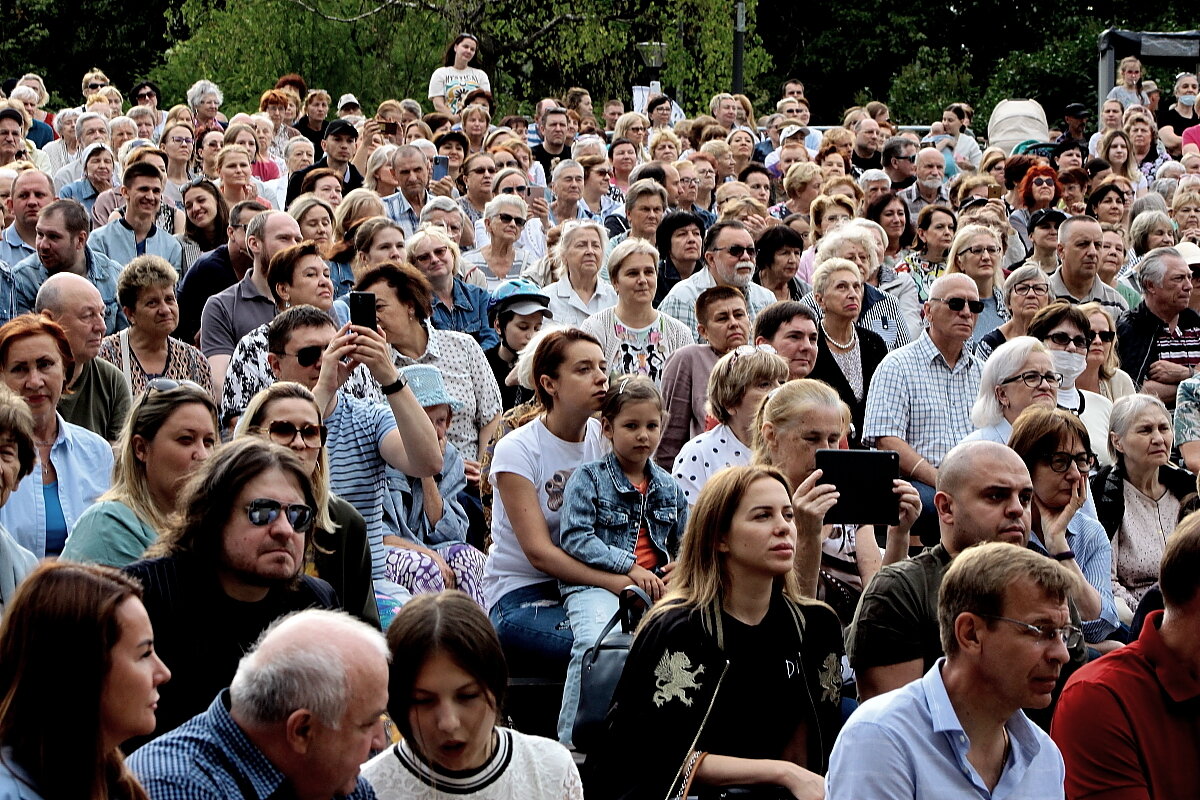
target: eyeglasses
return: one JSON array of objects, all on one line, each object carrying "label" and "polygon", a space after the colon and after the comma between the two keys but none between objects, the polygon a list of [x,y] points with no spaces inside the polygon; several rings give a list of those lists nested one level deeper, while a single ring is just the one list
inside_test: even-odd
[{"label": "eyeglasses", "polygon": [[154,92],[146,90],[148,91],[142,91],[135,95],[135,98],[139,100],[148,99],[154,98],[156,96]]},{"label": "eyeglasses", "polygon": [[187,388],[199,390],[208,393],[205,389],[197,383],[189,380],[184,380],[178,381],[173,379],[162,377],[149,380],[142,398],[148,397],[153,392],[167,392],[186,387]]},{"label": "eyeglasses", "polygon": [[1058,332],[1047,335],[1046,339],[1062,347],[1072,344],[1079,349],[1085,349],[1089,344],[1089,340],[1082,335],[1072,336],[1063,332]]},{"label": "eyeglasses", "polygon": [[978,616],[988,619],[1007,622],[1021,628],[1030,635],[1036,636],[1039,642],[1043,644],[1063,643],[1068,650],[1079,646],[1083,639],[1083,633],[1080,628],[1070,625],[1059,628],[1051,626],[1036,626],[1023,621],[997,615],[979,614]]},{"label": "eyeglasses", "polygon": [[1053,178],[1043,177],[1036,177],[1031,180],[1031,186],[1053,186],[1055,182]]},{"label": "eyeglasses", "polygon": [[1110,343],[1114,341],[1116,335],[1115,331],[1106,330],[1104,331],[1092,331],[1090,341],[1094,341],[1098,337],[1102,343]]},{"label": "eyeglasses", "polygon": [[969,253],[975,256],[979,256],[986,253],[994,257],[1000,254],[1000,247],[993,245],[978,245],[969,248],[965,248],[962,252]]},{"label": "eyeglasses", "polygon": [[512,224],[514,223],[519,227],[523,228],[525,226],[527,219],[502,212],[496,215],[503,224]]},{"label": "eyeglasses", "polygon": [[496,167],[478,167],[470,170],[469,169],[469,173],[474,174],[494,174],[498,171]]},{"label": "eyeglasses", "polygon": [[194,139],[186,137],[171,136],[170,140],[173,144],[191,147],[194,143]]},{"label": "eyeglasses", "polygon": [[726,248],[712,247],[709,251],[718,252],[727,252],[735,258],[741,258],[744,254],[752,258],[756,257],[757,249],[755,246],[732,245]]},{"label": "eyeglasses", "polygon": [[105,82],[97,82],[93,81],[88,84],[88,89],[93,91],[102,88],[109,86],[109,83]]},{"label": "eyeglasses", "polygon": [[750,345],[748,344],[739,346],[732,351],[732,355],[730,359],[731,364],[741,357],[745,356],[749,356],[759,352],[773,354],[777,354],[777,350],[772,346],[768,344]]},{"label": "eyeglasses", "polygon": [[638,125],[640,126],[630,126],[627,130],[630,132],[646,132],[646,127]]},{"label": "eyeglasses", "polygon": [[1044,461],[1055,473],[1065,473],[1070,467],[1073,462],[1081,473],[1086,474],[1096,465],[1096,456],[1089,452],[1074,454],[1063,451],[1055,451],[1042,456],[1040,460]]},{"label": "eyeglasses", "polygon": [[249,430],[258,434],[266,433],[275,442],[282,445],[290,445],[298,433],[304,444],[310,448],[316,448],[325,444],[328,433],[327,426],[308,424],[299,427],[288,421],[278,420],[270,423],[265,429],[261,426],[254,426]]},{"label": "eyeglasses", "polygon": [[412,255],[413,262],[419,265],[423,265],[430,262],[433,257],[444,260],[450,249],[445,246],[439,246],[426,253],[419,255]]},{"label": "eyeglasses", "polygon": [[968,308],[972,314],[980,314],[984,308],[984,303],[980,300],[970,300],[960,297],[956,297],[947,299],[930,297],[929,301],[942,303],[948,307],[951,311],[957,312],[961,312],[964,308]]},{"label": "eyeglasses", "polygon": [[1027,296],[1031,294],[1038,297],[1046,296],[1048,293],[1048,286],[1044,284],[1020,284],[1013,288],[1014,293],[1020,296]]},{"label": "eyeglasses", "polygon": [[274,354],[281,357],[288,356],[296,358],[298,363],[302,367],[310,367],[316,364],[320,359],[325,348],[321,345],[312,345],[301,348],[294,353],[288,353],[284,351],[277,352]]},{"label": "eyeglasses", "polygon": [[1054,386],[1059,386],[1063,383],[1064,377],[1062,374],[1053,372],[1041,373],[1034,371],[1028,371],[1010,377],[1000,382],[999,386],[1021,381],[1030,388],[1038,388],[1044,381]]},{"label": "eyeglasses", "polygon": [[287,504],[268,498],[258,498],[250,502],[245,508],[249,522],[258,527],[264,527],[274,522],[282,512],[295,532],[306,533],[311,529],[315,518],[315,512],[310,506],[300,503]]},{"label": "eyeglasses", "polygon": [[499,191],[503,194],[511,194],[528,195],[530,191],[530,186],[513,186],[503,188]]}]

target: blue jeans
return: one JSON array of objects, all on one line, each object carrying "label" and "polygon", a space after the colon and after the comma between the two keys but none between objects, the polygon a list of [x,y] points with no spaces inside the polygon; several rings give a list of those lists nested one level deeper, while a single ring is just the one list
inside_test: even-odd
[{"label": "blue jeans", "polygon": [[582,660],[586,651],[595,644],[597,637],[619,608],[619,597],[604,588],[591,587],[574,591],[563,598],[574,640],[571,650],[558,725],[558,740],[565,746],[571,746],[574,721],[579,704]]},{"label": "blue jeans", "polygon": [[572,636],[556,581],[549,581],[513,590],[501,597],[491,609],[489,616],[502,644],[511,676],[560,678],[566,668],[571,652]]}]

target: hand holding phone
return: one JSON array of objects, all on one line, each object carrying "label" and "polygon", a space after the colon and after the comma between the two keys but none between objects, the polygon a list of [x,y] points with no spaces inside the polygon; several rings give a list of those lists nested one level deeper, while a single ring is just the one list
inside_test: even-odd
[{"label": "hand holding phone", "polygon": [[448,175],[449,163],[448,157],[443,155],[438,155],[433,158],[432,175],[433,181],[440,181]]},{"label": "hand holding phone", "polygon": [[351,324],[364,327],[373,331],[377,330],[376,298],[374,293],[353,291],[348,294],[348,302]]}]

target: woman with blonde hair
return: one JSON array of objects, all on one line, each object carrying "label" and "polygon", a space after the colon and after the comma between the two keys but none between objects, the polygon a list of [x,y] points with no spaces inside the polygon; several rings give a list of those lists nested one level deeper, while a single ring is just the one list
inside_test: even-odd
[{"label": "woman with blonde hair", "polygon": [[649,140],[649,151],[651,159],[667,163],[672,163],[678,159],[682,151],[682,146],[679,138],[670,128],[656,128]]},{"label": "woman with blonde hair", "polygon": [[[688,796],[692,786],[734,783],[780,787],[797,797],[820,797],[829,753],[840,724],[842,631],[835,614],[823,603],[806,599],[796,581],[795,553],[818,542],[810,530],[798,535],[789,481],[771,467],[743,466],[725,469],[710,480],[697,498],[667,594],[641,622],[613,700],[607,734],[588,758],[589,791],[601,797],[631,796],[660,797]],[[631,752],[627,742],[647,731],[655,731],[654,740]],[[761,698],[771,698],[772,714],[762,715]],[[787,659],[792,670],[769,668]]]},{"label": "woman with blonde hair", "polygon": [[399,188],[392,170],[392,163],[393,157],[398,147],[391,144],[385,144],[375,149],[368,157],[364,174],[364,187],[374,192],[381,198],[395,193]]},{"label": "woman with blonde hair", "polygon": [[634,144],[638,163],[643,163],[650,160],[650,153],[647,147],[647,136],[650,125],[649,120],[643,115],[637,112],[630,111],[620,116],[614,125],[612,141],[615,142],[619,139],[626,139]]},{"label": "woman with blonde hair", "polygon": [[361,187],[350,192],[343,197],[342,201],[334,211],[332,236],[335,241],[341,239],[353,222],[365,219],[386,216],[384,207],[379,195],[366,187]]},{"label": "woman with blonde hair", "polygon": [[489,294],[485,288],[465,280],[462,276],[464,270],[470,269],[462,259],[460,248],[443,226],[435,224],[424,224],[406,240],[405,246],[408,262],[418,269],[429,282],[433,292],[433,307],[432,320],[435,327],[444,330],[453,330],[470,335],[486,350],[499,344],[499,335],[488,322]]},{"label": "woman with blonde hair", "polygon": [[1105,133],[1098,146],[1098,157],[1109,163],[1111,170],[1111,174],[1126,178],[1136,188],[1147,181],[1138,168],[1138,164],[1133,153],[1133,144],[1130,136],[1124,129],[1118,128]]},{"label": "woman with blonde hair", "polygon": [[809,246],[802,255],[797,275],[802,281],[811,282],[816,252],[822,237],[836,230],[853,218],[855,213],[855,206],[853,200],[843,195],[818,195],[811,203],[809,211],[810,230],[809,237]]},{"label": "woman with blonde hair", "polygon": [[959,229],[949,249],[945,274],[963,273],[974,281],[985,310],[976,317],[974,330],[968,347],[1005,323],[1011,316],[1006,305],[1002,289],[1004,277],[1001,265],[1003,249],[999,236],[989,227],[971,224]]},{"label": "woman with blonde hair", "polygon": [[789,167],[783,181],[783,189],[786,197],[784,201],[770,208],[769,212],[773,217],[783,220],[795,213],[801,215],[805,220],[809,220],[813,202],[820,194],[823,177],[819,166],[811,162],[798,162]]},{"label": "woman with blonde hair", "polygon": [[1096,301],[1079,305],[1079,310],[1089,318],[1091,338],[1086,357],[1086,368],[1075,381],[1078,388],[1094,392],[1114,402],[1122,397],[1136,393],[1136,389],[1130,376],[1120,366],[1118,355],[1119,341],[1114,317],[1109,309]]}]

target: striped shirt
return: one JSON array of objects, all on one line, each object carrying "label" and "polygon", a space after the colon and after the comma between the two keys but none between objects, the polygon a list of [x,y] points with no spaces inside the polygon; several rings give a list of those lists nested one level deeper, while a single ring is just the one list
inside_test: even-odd
[{"label": "striped shirt", "polygon": [[951,448],[974,430],[969,414],[980,384],[981,363],[965,348],[954,366],[950,367],[926,331],[914,342],[889,353],[876,369],[867,398],[863,441],[873,445],[881,437],[898,437],[936,468]]}]

